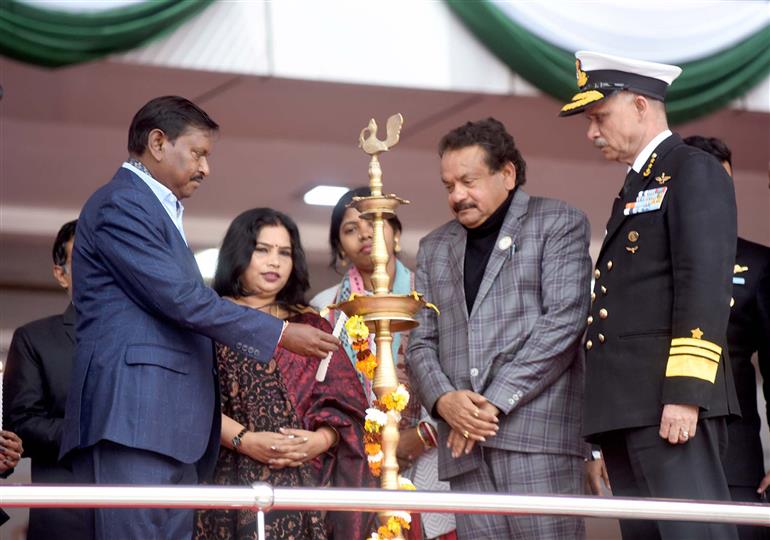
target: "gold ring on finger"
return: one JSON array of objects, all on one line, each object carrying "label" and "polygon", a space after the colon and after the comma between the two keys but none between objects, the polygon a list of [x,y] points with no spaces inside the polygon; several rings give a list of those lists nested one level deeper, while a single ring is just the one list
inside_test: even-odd
[{"label": "gold ring on finger", "polygon": [[476,409],[473,414],[474,418],[479,418],[479,411],[480,413],[479,409]]},{"label": "gold ring on finger", "polygon": [[465,439],[467,439],[469,438],[469,434],[468,430],[464,430],[462,434]]}]

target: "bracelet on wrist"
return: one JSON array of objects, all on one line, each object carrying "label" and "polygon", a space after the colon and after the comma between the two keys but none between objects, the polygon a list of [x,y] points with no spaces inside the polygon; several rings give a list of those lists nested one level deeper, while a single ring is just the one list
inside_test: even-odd
[{"label": "bracelet on wrist", "polygon": [[[325,427],[328,428],[331,432],[331,441],[328,448],[329,449],[333,448],[338,442],[339,440],[339,433],[335,428],[330,425],[326,424],[325,424],[321,427]],[[324,434],[324,438],[326,439],[326,437]]]},{"label": "bracelet on wrist", "polygon": [[281,330],[277,344],[280,345],[282,342],[284,335],[285,332],[289,324],[289,322],[287,321],[283,321],[282,329]]},{"label": "bracelet on wrist", "polygon": [[240,447],[242,443],[242,438],[247,432],[248,434],[248,429],[244,427],[231,441],[233,448],[234,451],[238,452]]},{"label": "bracelet on wrist", "polygon": [[426,449],[434,448],[438,446],[437,435],[433,426],[429,423],[425,421],[419,421],[417,427],[417,432],[418,436],[423,443]]},{"label": "bracelet on wrist", "polygon": [[418,437],[422,443],[425,449],[427,449],[431,448],[431,447],[428,440],[427,441],[424,435],[423,435],[421,427],[419,423],[418,424],[415,429]]}]

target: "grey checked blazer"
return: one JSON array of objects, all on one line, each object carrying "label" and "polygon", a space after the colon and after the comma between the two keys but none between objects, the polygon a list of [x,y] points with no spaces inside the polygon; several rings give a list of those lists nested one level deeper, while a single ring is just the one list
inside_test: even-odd
[{"label": "grey checked blazer", "polygon": [[[446,392],[467,388],[480,393],[501,410],[499,433],[482,445],[516,451],[584,456],[586,448],[581,436],[584,364],[579,342],[585,328],[589,304],[591,263],[588,251],[590,227],[584,214],[561,201],[530,196],[521,189],[517,189],[489,260],[470,317],[466,307],[463,276],[466,230],[456,221],[449,222],[420,240],[415,288],[441,309],[440,317],[430,310],[422,310],[418,316],[420,326],[411,332],[407,358],[412,374],[412,386],[427,410],[435,413],[435,401]],[[439,420],[439,477],[445,480],[478,468],[482,453],[477,445],[472,453],[454,460],[445,445],[450,427]],[[513,241],[508,248],[499,240],[507,236]]]}]

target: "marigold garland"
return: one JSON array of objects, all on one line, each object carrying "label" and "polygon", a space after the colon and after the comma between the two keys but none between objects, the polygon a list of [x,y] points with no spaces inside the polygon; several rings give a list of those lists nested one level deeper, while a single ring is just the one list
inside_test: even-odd
[{"label": "marigold garland", "polygon": [[386,413],[378,408],[373,407],[366,410],[365,423],[365,431],[371,434],[379,434],[387,421],[387,417]]},{"label": "marigold garland", "polygon": [[364,445],[366,454],[369,455],[374,455],[378,454],[381,450],[381,446],[379,443],[375,442],[370,442],[372,443],[365,443]]},{"label": "marigold garland", "polygon": [[[411,396],[403,384],[399,384],[395,390],[374,401],[366,411],[363,442],[369,468],[372,476],[381,477],[384,458],[382,447],[382,431],[388,420],[388,415],[393,415],[396,422],[400,421],[400,414],[406,407]],[[353,315],[346,321],[345,328],[350,339],[352,348],[356,353],[356,369],[369,380],[373,379],[378,362],[369,345],[369,330],[362,316]],[[403,531],[410,528],[411,516],[405,512],[393,512],[384,524],[366,540],[388,540],[400,536]],[[400,490],[416,490],[414,483],[399,475],[398,484]],[[415,291],[411,295],[419,300],[421,296]],[[428,307],[438,312],[435,306],[426,303]]]},{"label": "marigold garland", "polygon": [[399,490],[408,490],[412,491],[416,489],[415,485],[407,478],[400,476],[399,477]]},{"label": "marigold garland", "polygon": [[400,412],[404,410],[409,400],[409,394],[404,385],[400,384],[396,390],[384,396],[382,401],[375,400],[371,407],[366,410],[364,429],[364,448],[367,458],[370,471],[374,477],[380,477],[384,455],[382,451],[382,431],[388,421],[388,414],[395,415],[396,422],[400,421]]},{"label": "marigold garland", "polygon": [[353,341],[366,340],[369,335],[369,330],[365,323],[364,318],[358,315],[352,315],[345,323],[345,327],[348,335]]},{"label": "marigold garland", "polygon": [[410,528],[411,516],[405,512],[394,512],[388,519],[386,523],[378,528],[377,532],[373,533],[367,540],[381,540],[392,539],[402,534],[402,530]]},{"label": "marigold garland", "polygon": [[356,356],[357,358],[356,369],[364,375],[368,380],[372,380],[378,363],[376,358],[368,348],[366,350],[357,352]]},{"label": "marigold garland", "polygon": [[394,410],[400,413],[404,410],[408,403],[409,399],[409,394],[404,385],[403,384],[399,384],[396,390],[384,396],[382,400],[383,405],[385,406],[387,410]]},{"label": "marigold garland", "polygon": [[376,357],[372,352],[369,343],[369,330],[364,320],[361,316],[355,315],[349,318],[345,323],[345,329],[351,341],[351,347],[356,353],[356,369],[364,375],[368,380],[372,380],[378,364]]}]

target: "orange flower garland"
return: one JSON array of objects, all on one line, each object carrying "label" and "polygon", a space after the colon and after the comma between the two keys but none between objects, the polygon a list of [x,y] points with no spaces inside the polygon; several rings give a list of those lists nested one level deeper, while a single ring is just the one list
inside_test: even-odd
[{"label": "orange flower garland", "polygon": [[356,353],[356,369],[362,373],[369,380],[373,379],[375,370],[378,364],[375,356],[370,349],[368,337],[369,331],[362,317],[354,315],[345,322],[345,326],[347,333],[351,340],[351,346]]},{"label": "orange flower garland", "polygon": [[[409,393],[402,383],[394,391],[373,402],[372,406],[366,410],[364,430],[364,447],[370,471],[374,477],[381,477],[384,455],[382,449],[382,430],[388,421],[388,415],[395,415],[398,421],[410,398]],[[345,327],[357,359],[356,368],[369,380],[373,379],[378,362],[369,345],[369,331],[362,317],[355,315],[346,320]],[[388,540],[400,536],[403,531],[410,528],[411,516],[406,512],[396,512],[389,516],[385,524],[380,526],[373,534],[367,540]],[[415,486],[407,479],[399,476],[399,490],[414,490]]]},{"label": "orange flower garland", "polygon": [[396,538],[402,534],[403,530],[410,528],[411,516],[405,512],[394,512],[388,519],[386,524],[380,526],[377,531],[370,536],[367,540],[383,540]]},{"label": "orange flower garland", "polygon": [[[387,424],[387,414],[396,414],[399,421],[401,412],[406,407],[410,396],[404,385],[399,384],[396,390],[386,395],[381,400],[375,400],[371,407],[366,411],[364,441],[364,447],[371,473],[378,478],[381,474],[382,461],[384,457],[382,450],[382,428]],[[369,345],[369,330],[361,316],[353,315],[344,324],[357,358],[356,367],[369,381],[373,379],[378,362]]]}]

